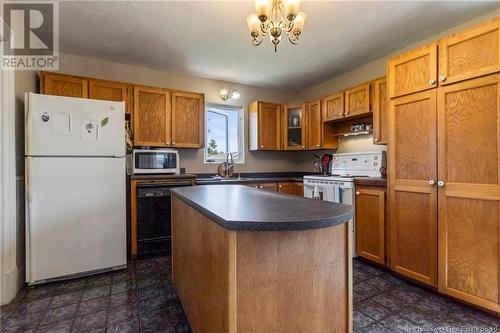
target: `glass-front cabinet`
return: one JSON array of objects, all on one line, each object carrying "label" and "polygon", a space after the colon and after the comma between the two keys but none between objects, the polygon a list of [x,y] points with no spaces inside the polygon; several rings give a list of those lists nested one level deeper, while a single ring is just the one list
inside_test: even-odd
[{"label": "glass-front cabinet", "polygon": [[291,105],[285,106],[284,111],[284,121],[283,125],[284,131],[283,130],[284,136],[284,148],[287,150],[303,150],[307,148],[306,137],[306,131],[305,106],[302,104],[298,104],[296,105]]}]

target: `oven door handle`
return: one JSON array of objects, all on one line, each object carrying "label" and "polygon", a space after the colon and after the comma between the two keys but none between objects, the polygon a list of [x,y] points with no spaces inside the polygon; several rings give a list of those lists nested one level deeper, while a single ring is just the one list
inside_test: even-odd
[{"label": "oven door handle", "polygon": [[342,203],[343,203],[343,193],[344,189],[339,186],[337,187],[338,191],[338,195],[339,201],[337,202]]},{"label": "oven door handle", "polygon": [[182,186],[192,186],[192,182],[191,181],[179,182],[158,182],[150,181],[152,182],[145,183],[141,183],[136,186],[139,187],[173,187],[171,188]]}]

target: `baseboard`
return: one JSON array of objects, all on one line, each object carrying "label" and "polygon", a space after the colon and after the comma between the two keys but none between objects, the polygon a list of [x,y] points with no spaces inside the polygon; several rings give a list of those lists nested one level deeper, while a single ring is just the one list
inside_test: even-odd
[{"label": "baseboard", "polygon": [[0,305],[11,303],[10,302],[14,299],[18,292],[24,284],[25,279],[24,274],[25,269],[23,265],[22,267],[15,267],[10,271],[5,273],[5,280],[3,285],[5,289],[4,289],[0,295]]}]

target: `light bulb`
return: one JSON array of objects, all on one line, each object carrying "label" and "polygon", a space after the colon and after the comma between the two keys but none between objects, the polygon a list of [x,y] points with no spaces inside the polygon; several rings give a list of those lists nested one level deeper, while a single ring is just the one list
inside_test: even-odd
[{"label": "light bulb", "polygon": [[255,0],[256,15],[257,15],[262,22],[263,22],[267,19],[271,5],[271,0]]},{"label": "light bulb", "polygon": [[231,95],[231,99],[236,100],[240,98],[240,94],[238,90],[233,90]]},{"label": "light bulb", "polygon": [[307,16],[304,12],[299,12],[293,22],[294,25],[293,28],[294,31],[302,32]]},{"label": "light bulb", "polygon": [[300,5],[300,0],[285,0],[284,3],[284,5],[286,16],[289,20],[293,20],[297,15],[299,13]]},{"label": "light bulb", "polygon": [[246,21],[247,19],[248,28],[250,33],[257,32],[259,31],[260,27],[260,22],[258,17],[257,14],[253,13],[253,14],[248,15]]}]

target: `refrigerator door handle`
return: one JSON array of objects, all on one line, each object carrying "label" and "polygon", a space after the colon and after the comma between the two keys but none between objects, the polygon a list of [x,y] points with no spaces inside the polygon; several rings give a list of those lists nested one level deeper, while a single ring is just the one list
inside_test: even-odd
[{"label": "refrigerator door handle", "polygon": [[25,93],[25,154],[27,155],[31,155],[32,130],[33,125],[32,112],[30,106],[31,105],[32,93]]}]

